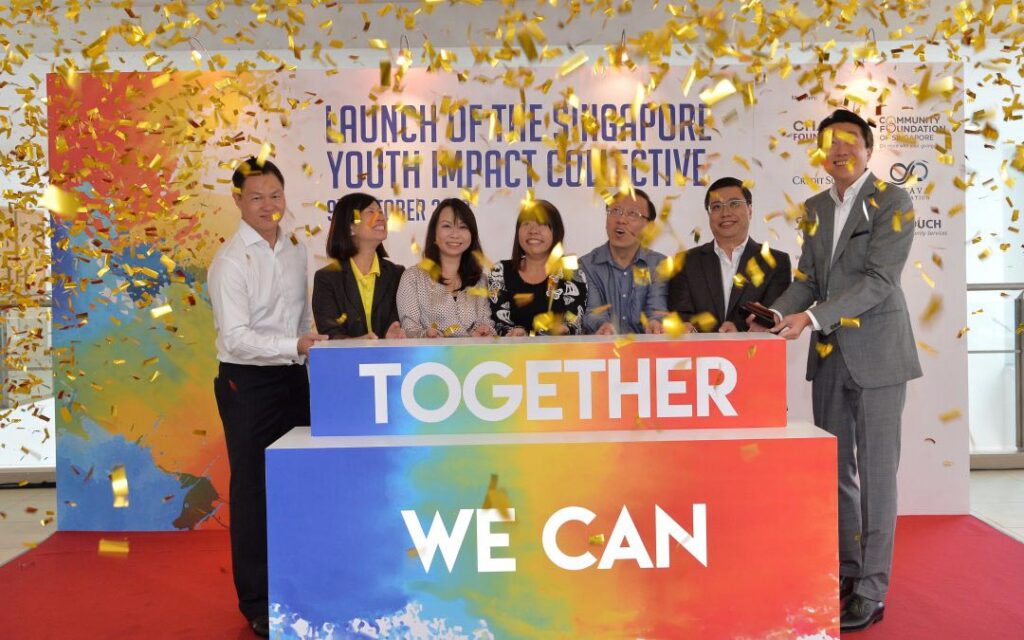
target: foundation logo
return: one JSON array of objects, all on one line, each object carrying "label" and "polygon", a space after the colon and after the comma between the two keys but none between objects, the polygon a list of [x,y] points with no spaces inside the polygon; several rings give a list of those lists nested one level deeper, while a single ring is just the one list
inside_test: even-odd
[{"label": "foundation logo", "polygon": [[906,164],[899,162],[894,163],[890,168],[889,176],[894,184],[902,186],[916,177],[916,184],[922,183],[928,178],[929,170],[927,162],[922,160],[915,160]]},{"label": "foundation logo", "polygon": [[930,147],[948,131],[940,122],[941,113],[927,116],[908,115],[892,116],[881,116],[878,120],[878,138],[880,145],[889,148],[903,148]]},{"label": "foundation logo", "polygon": [[943,221],[936,208],[928,206],[927,180],[929,175],[929,166],[926,160],[913,160],[906,162],[895,162],[890,166],[889,177],[894,185],[898,185],[906,191],[915,204],[915,218],[916,234],[920,236],[947,236],[949,232],[943,229]]},{"label": "foundation logo", "polygon": [[794,142],[801,144],[815,144],[817,137],[817,123],[813,120],[797,120],[792,123],[790,132],[785,135]]}]

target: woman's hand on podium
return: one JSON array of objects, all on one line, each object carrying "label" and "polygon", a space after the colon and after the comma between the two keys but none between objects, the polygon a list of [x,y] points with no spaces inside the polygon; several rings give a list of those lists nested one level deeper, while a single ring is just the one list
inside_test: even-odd
[{"label": "woman's hand on podium", "polygon": [[385,339],[403,339],[407,337],[406,333],[402,328],[400,322],[394,321],[388,328],[385,335]]}]

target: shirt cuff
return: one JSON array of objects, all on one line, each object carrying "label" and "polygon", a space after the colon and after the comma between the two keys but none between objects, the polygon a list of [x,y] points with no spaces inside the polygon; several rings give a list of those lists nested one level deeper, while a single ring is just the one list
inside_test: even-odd
[{"label": "shirt cuff", "polygon": [[813,327],[815,331],[821,331],[821,325],[810,310],[805,311],[811,320]]},{"label": "shirt cuff", "polygon": [[277,339],[277,348],[281,356],[288,357],[295,359],[299,358],[298,349],[298,338],[294,337],[282,337]]}]

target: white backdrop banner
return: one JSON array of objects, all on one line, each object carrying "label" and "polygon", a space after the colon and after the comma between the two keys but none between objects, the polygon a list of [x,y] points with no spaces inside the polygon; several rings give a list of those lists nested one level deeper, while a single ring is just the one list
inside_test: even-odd
[{"label": "white backdrop banner", "polygon": [[[274,161],[285,171],[292,221],[307,231],[295,236],[309,245],[313,271],[326,263],[324,244],[333,202],[350,191],[369,192],[403,215],[404,224],[394,226],[385,247],[396,262],[415,265],[430,213],[439,200],[457,195],[474,201],[485,253],[493,261],[509,257],[518,207],[528,190],[558,206],[566,223],[565,252],[581,255],[605,241],[603,201],[596,189],[611,158],[593,150],[621,151],[628,179],[651,195],[664,217],[653,247],[667,254],[711,240],[703,207],[704,184],[726,175],[752,181],[755,214],[750,236],[799,257],[793,206],[831,184],[828,175],[808,162],[817,122],[843,101],[877,123],[871,169],[880,178],[907,188],[915,201],[917,233],[903,281],[914,322],[925,377],[909,383],[900,474],[900,511],[909,514],[967,513],[969,490],[966,345],[959,333],[965,323],[964,192],[954,181],[963,175],[963,129],[950,130],[945,112],[952,108],[952,97],[919,101],[904,89],[918,83],[927,66],[917,63],[842,67],[821,91],[811,96],[798,84],[799,67],[785,81],[774,77],[753,96],[733,95],[709,107],[698,96],[697,87],[683,96],[686,67],[671,68],[656,90],[642,100],[637,97],[637,76],[625,73],[596,74],[583,67],[572,76],[573,94],[532,90],[525,95],[501,81],[460,83],[452,76],[409,70],[401,93],[379,92],[379,70],[301,71],[279,77],[277,91],[294,106],[288,128],[272,124],[258,134],[275,145]],[[789,408],[791,419],[810,419],[810,385],[804,382],[806,336],[789,348]],[[959,88],[961,71],[935,67],[935,77],[953,75]],[[224,161],[238,158],[237,148],[218,150]],[[538,78],[555,77],[557,68],[535,69]]]}]

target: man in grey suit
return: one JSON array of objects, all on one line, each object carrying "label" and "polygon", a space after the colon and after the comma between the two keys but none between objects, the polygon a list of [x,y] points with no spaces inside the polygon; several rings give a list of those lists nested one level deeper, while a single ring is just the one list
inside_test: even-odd
[{"label": "man in grey suit", "polygon": [[819,145],[826,151],[825,169],[834,179],[833,187],[806,200],[802,250],[795,281],[772,306],[778,321],[771,330],[788,339],[797,339],[808,325],[813,327],[806,378],[812,381],[814,422],[837,437],[838,459],[841,631],[861,630],[882,619],[890,575],[897,508],[896,479],[900,448],[901,416],[905,401],[906,381],[922,376],[906,302],[900,285],[901,273],[908,258],[915,228],[911,198],[902,188],[878,180],[866,167],[874,146],[870,126],[857,114],[840,108],[818,124]]}]

